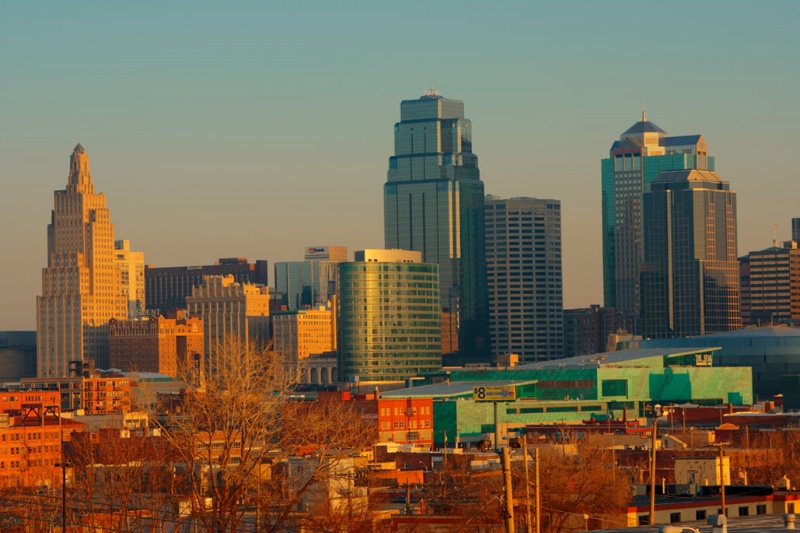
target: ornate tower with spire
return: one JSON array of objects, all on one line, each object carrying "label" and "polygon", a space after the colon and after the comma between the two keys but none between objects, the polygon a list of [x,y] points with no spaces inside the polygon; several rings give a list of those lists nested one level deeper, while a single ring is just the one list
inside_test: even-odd
[{"label": "ornate tower with spire", "polygon": [[650,184],[661,171],[693,169],[714,171],[714,159],[708,156],[706,143],[702,135],[669,136],[666,132],[648,119],[643,105],[641,119],[621,134],[620,139],[613,142],[608,159],[601,160],[602,184],[602,233],[604,288],[604,303],[606,307],[613,307],[623,313],[638,316],[640,307],[640,266],[643,258],[642,211],[642,194],[649,190]]},{"label": "ornate tower with spire", "polygon": [[79,143],[71,155],[67,188],[54,192],[54,207],[47,230],[48,262],[42,273],[42,294],[37,299],[37,373],[39,377],[63,377],[69,374],[70,362],[91,360],[99,367],[107,366],[108,323],[111,318],[127,319],[127,300],[120,290],[119,273],[114,260],[114,232],[104,194],[95,194],[90,171],[89,155]]}]

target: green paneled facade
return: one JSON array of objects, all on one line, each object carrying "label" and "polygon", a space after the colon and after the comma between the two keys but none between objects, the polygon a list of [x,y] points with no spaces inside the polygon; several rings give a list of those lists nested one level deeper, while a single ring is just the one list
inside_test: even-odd
[{"label": "green paneled facade", "polygon": [[[630,419],[645,416],[645,406],[655,403],[665,404],[690,402],[701,405],[737,404],[748,405],[753,402],[752,373],[749,367],[709,367],[713,349],[696,349],[653,355],[614,358],[610,353],[606,361],[589,362],[589,358],[582,358],[586,363],[582,369],[572,358],[563,360],[564,367],[555,365],[545,368],[531,368],[538,365],[529,365],[515,369],[498,370],[450,371],[450,385],[429,385],[393,392],[398,395],[434,396],[434,442],[443,444],[446,431],[448,442],[453,443],[456,435],[463,442],[476,441],[494,433],[494,403],[474,401],[471,387],[463,387],[465,381],[485,385],[516,382],[516,401],[498,403],[497,422],[500,427],[522,427],[527,424],[558,423],[573,423],[591,419],[621,418],[625,408]],[[447,393],[457,385],[462,385],[459,393]]]}]

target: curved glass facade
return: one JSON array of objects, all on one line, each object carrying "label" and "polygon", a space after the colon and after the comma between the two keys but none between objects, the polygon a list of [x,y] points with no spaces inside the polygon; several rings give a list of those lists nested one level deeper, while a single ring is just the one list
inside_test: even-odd
[{"label": "curved glass facade", "polygon": [[341,381],[352,381],[357,375],[358,381],[387,381],[402,380],[428,371],[441,369],[441,338],[438,265],[426,263],[348,262],[339,264],[339,371]]}]

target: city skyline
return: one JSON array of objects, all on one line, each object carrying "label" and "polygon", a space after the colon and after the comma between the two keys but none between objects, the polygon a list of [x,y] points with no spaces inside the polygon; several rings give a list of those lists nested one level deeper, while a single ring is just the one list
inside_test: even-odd
[{"label": "city skyline", "polygon": [[0,41],[6,74],[0,82],[0,173],[8,190],[0,202],[4,251],[0,330],[35,330],[35,298],[40,288],[52,191],[63,185],[69,151],[80,141],[91,154],[97,191],[106,194],[117,239],[126,239],[156,267],[209,264],[220,257],[264,258],[271,262],[300,260],[300,246],[338,243],[352,250],[382,246],[382,187],[400,100],[419,97],[431,83],[446,97],[464,101],[473,124],[487,194],[560,199],[562,206],[565,308],[602,304],[599,159],[607,156],[609,142],[637,120],[644,99],[648,117],[669,132],[702,132],[724,178],[734,184],[738,195],[739,256],[768,247],[778,223],[778,241],[789,239],[791,219],[798,216],[793,152],[800,110],[793,98],[800,83],[800,39],[796,31],[800,8],[795,2],[703,4],[676,1],[672,9],[626,2],[616,11],[586,2],[572,7],[510,4],[504,9],[476,4],[387,7],[354,4],[350,10],[316,5],[310,17],[302,6],[215,6],[199,2],[190,13],[178,6],[138,5],[4,5],[0,8]]}]

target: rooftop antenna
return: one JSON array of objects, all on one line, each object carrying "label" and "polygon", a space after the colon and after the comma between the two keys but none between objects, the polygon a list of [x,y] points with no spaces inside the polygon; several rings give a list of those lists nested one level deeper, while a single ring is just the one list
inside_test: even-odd
[{"label": "rooftop antenna", "polygon": [[430,88],[425,92],[425,96],[431,97],[435,97],[439,95],[439,94],[434,88],[433,78],[431,76],[430,81]]},{"label": "rooftop antenna", "polygon": [[643,98],[642,103],[642,121],[645,122],[647,121],[646,114],[645,100]]},{"label": "rooftop antenna", "polygon": [[778,246],[777,231],[779,226],[777,223],[773,225],[773,245],[776,249]]}]

